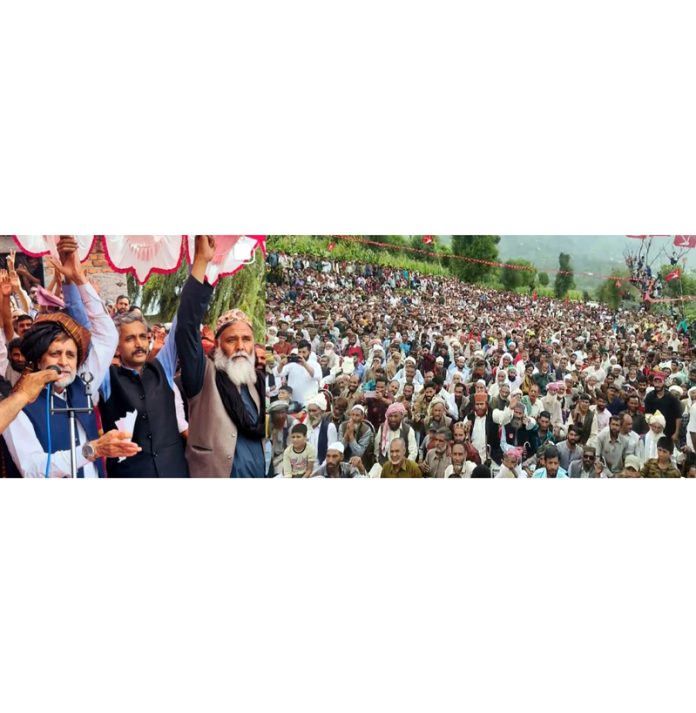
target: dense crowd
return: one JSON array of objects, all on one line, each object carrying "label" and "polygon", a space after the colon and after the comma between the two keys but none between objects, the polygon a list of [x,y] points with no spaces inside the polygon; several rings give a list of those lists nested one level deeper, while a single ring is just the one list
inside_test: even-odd
[{"label": "dense crowd", "polygon": [[[25,256],[11,254],[0,276],[0,475],[7,477],[96,477],[264,477],[265,397],[264,350],[255,345],[251,319],[239,309],[229,309],[217,320],[216,329],[201,325],[215,290],[205,279],[206,270],[215,256],[215,238],[197,235],[192,272],[182,290],[174,323],[149,325],[142,312],[123,294],[113,302],[103,301],[78,259],[76,239],[63,235],[58,246],[58,259],[50,261],[55,273],[52,283],[44,289]],[[70,412],[75,416],[74,441],[71,432]]]},{"label": "dense crowd", "polygon": [[645,311],[613,311],[605,305],[486,290],[451,278],[417,274],[405,270],[270,252],[267,258],[267,335],[266,378],[268,405],[266,469],[274,477],[507,477],[528,478],[694,477],[696,472],[696,353],[683,330],[670,318]]}]

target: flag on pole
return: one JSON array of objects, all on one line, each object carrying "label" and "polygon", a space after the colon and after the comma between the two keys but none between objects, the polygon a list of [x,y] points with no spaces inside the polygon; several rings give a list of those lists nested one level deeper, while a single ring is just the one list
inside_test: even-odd
[{"label": "flag on pole", "polygon": [[674,239],[674,246],[679,247],[692,248],[696,247],[696,235],[676,235]]},{"label": "flag on pole", "polygon": [[425,237],[424,235],[422,242],[427,245],[431,245],[434,241],[434,237],[431,235],[426,235]]},{"label": "flag on pole", "polygon": [[676,269],[669,273],[665,276],[665,280],[669,282],[680,277],[680,270],[681,269],[677,268]]}]

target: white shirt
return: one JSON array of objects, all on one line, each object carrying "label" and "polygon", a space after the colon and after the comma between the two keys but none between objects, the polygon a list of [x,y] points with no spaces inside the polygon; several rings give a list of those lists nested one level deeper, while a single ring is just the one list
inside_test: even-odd
[{"label": "white shirt", "polygon": [[312,377],[304,367],[296,363],[287,363],[282,370],[280,376],[287,379],[287,385],[292,388],[292,398],[304,406],[308,399],[317,394],[321,375],[321,369],[318,364],[308,361],[307,364],[312,373]]},{"label": "white shirt", "polygon": [[687,434],[686,443],[688,451],[694,452],[694,448],[692,442],[691,436],[688,434],[696,433],[696,402],[689,408],[689,420],[687,426]]},{"label": "white shirt", "polygon": [[[470,478],[473,472],[476,467],[475,463],[471,461],[465,461],[462,467],[461,478]],[[454,470],[454,465],[449,465],[445,470],[444,474],[444,478],[449,478],[453,476]]]},{"label": "white shirt", "polygon": [[[91,323],[91,346],[86,362],[78,372],[90,372],[94,377],[91,387],[92,394],[97,394],[100,387],[110,366],[118,344],[118,332],[111,318],[106,311],[103,303],[92,286],[88,283],[78,288]],[[4,435],[10,454],[18,469],[25,478],[45,478],[48,456],[36,435],[32,423],[23,411],[17,417],[5,430]],[[69,477],[71,472],[71,454],[69,449],[52,453],[49,473],[49,477]],[[98,474],[96,467],[84,458],[78,446],[76,459],[77,469],[83,468],[84,478],[97,478]],[[87,435],[81,425],[76,422],[79,445],[88,443]],[[61,406],[64,399],[56,394],[56,406]]]},{"label": "white shirt", "polygon": [[488,457],[486,447],[486,417],[475,416],[471,436],[471,442],[478,452],[481,459],[482,463],[486,461]]}]

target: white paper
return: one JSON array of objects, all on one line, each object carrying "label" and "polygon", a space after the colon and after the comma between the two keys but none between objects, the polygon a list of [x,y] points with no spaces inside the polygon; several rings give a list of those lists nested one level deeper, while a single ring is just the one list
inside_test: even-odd
[{"label": "white paper", "polygon": [[[124,417],[120,419],[116,422],[116,427],[119,432],[134,434],[133,433],[138,414],[137,410],[127,413]],[[119,458],[119,462],[122,462],[127,459],[124,457]]]}]

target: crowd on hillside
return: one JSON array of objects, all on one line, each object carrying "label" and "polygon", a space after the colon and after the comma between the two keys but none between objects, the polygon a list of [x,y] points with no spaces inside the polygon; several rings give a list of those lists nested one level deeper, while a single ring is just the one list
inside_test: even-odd
[{"label": "crowd on hillside", "polygon": [[[177,315],[172,324],[148,324],[141,310],[123,294],[114,302],[105,302],[89,280],[77,254],[77,241],[71,236],[62,236],[58,245],[58,259],[50,261],[54,271],[53,282],[45,289],[23,255],[11,253],[0,278],[0,477],[222,477],[264,477],[265,398],[264,349],[255,345],[251,319],[239,309],[229,309],[218,319],[215,330],[201,325],[215,290],[205,279],[206,270],[215,257],[215,237],[197,236],[192,272],[181,292]],[[70,411],[75,412],[75,441],[71,441]]]},{"label": "crowd on hillside", "polygon": [[462,283],[455,278],[418,274],[400,269],[271,252],[267,257],[267,325],[266,385],[268,404],[266,467],[271,477],[506,477],[529,478],[694,477],[696,473],[696,353],[681,325],[648,311],[613,311],[604,305],[493,291]]}]

